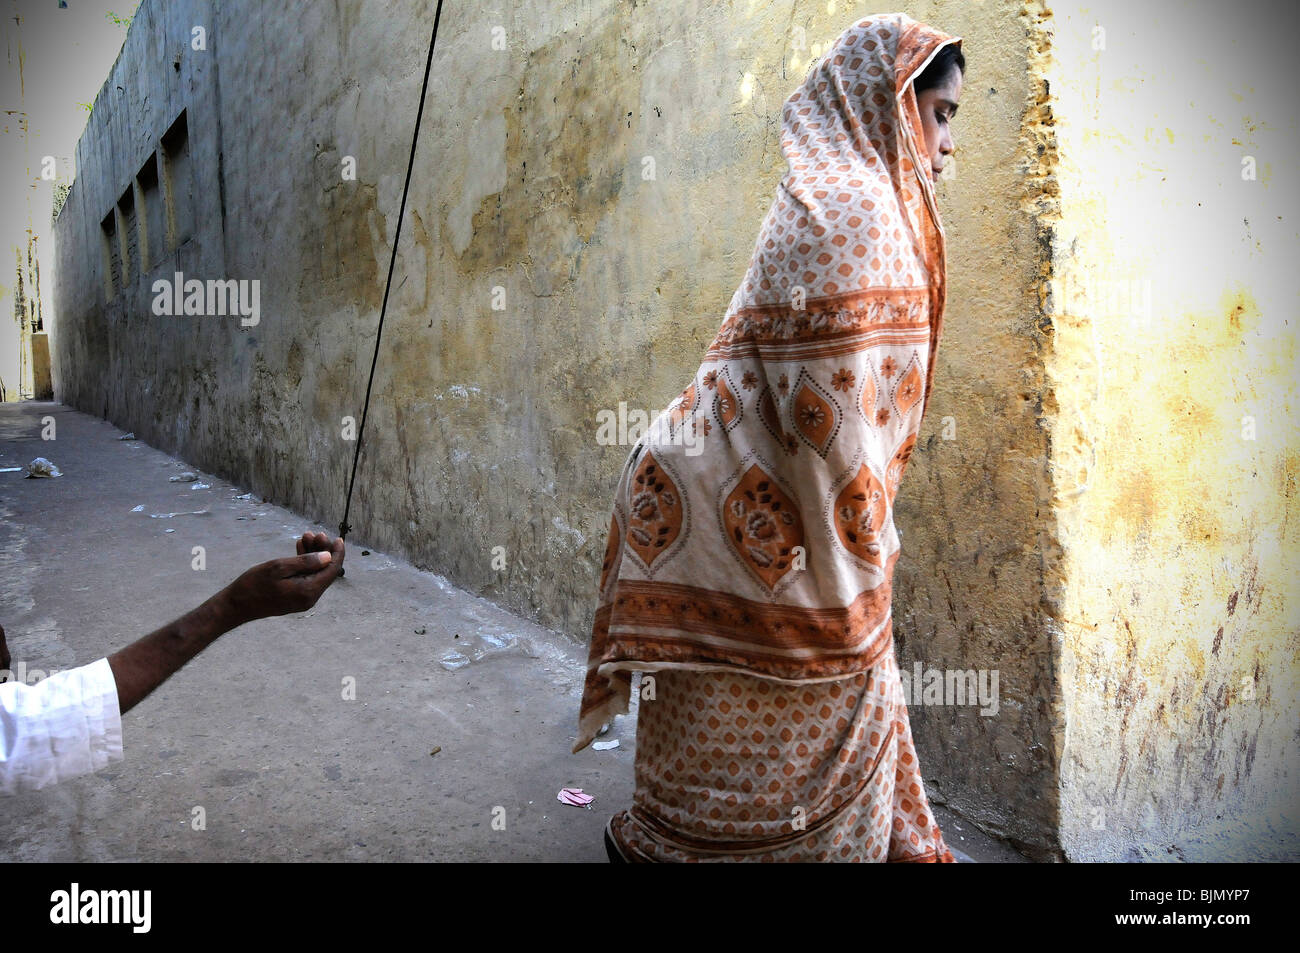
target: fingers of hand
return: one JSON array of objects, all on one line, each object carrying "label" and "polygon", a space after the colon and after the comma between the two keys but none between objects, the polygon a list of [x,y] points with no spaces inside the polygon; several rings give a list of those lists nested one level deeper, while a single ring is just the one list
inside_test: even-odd
[{"label": "fingers of hand", "polygon": [[341,544],[341,540],[334,540],[326,533],[306,532],[299,541],[298,548],[299,555],[314,552],[332,552]]},{"label": "fingers of hand", "polygon": [[333,559],[331,552],[314,550],[292,560],[295,565],[294,575],[312,575],[318,573],[329,566]]},{"label": "fingers of hand", "polygon": [[299,548],[304,551],[297,556],[274,560],[264,565],[269,572],[267,599],[275,607],[274,614],[302,612],[312,608],[323,592],[337,577],[342,567],[342,540],[332,540],[325,534],[306,533],[299,542]]}]

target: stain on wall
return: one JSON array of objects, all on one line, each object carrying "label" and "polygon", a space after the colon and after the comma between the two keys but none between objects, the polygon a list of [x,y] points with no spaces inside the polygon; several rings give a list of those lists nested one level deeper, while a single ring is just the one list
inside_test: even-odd
[{"label": "stain on wall", "polygon": [[1053,328],[1047,370],[1058,411],[1051,416],[1053,499],[1062,551],[1059,608],[1065,744],[1061,770],[1062,841],[1068,857],[1086,860],[1294,860],[1298,855],[1297,671],[1300,628],[1296,615],[1296,436],[1295,423],[1296,298],[1289,272],[1296,258],[1296,187],[1279,165],[1299,146],[1295,116],[1275,78],[1286,61],[1287,30],[1261,34],[1249,8],[1226,18],[1217,4],[1192,3],[1173,18],[1150,6],[1105,2],[1054,4],[1052,55],[1042,73],[1050,82],[1061,201],[1052,236],[1049,315]]}]

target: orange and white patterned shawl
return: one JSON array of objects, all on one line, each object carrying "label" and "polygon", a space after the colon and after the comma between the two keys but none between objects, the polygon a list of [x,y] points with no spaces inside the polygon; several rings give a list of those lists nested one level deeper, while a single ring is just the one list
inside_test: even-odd
[{"label": "orange and white patterned shawl", "polygon": [[782,147],[789,168],[762,226],[749,269],[695,378],[650,430],[661,439],[644,439],[632,450],[618,485],[602,573],[575,751],[587,747],[603,723],[628,709],[632,672],[674,668],[736,671],[786,681],[822,681],[863,673],[892,648],[891,583],[900,545],[892,505],[928,400],[945,299],[944,239],[912,81],[943,46],[961,41],[895,13],[863,19],[840,36],[783,107]]}]

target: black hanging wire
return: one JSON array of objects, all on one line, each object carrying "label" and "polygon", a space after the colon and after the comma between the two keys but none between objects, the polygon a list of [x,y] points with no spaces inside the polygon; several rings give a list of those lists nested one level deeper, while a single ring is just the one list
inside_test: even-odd
[{"label": "black hanging wire", "polygon": [[394,271],[401,231],[409,190],[421,125],[421,121],[430,77],[434,50],[443,1],[438,0],[415,124],[410,154],[395,233],[392,245],[392,251],[377,330],[373,357],[365,397],[361,422],[357,435],[343,518],[339,527],[339,537],[344,539],[351,528],[348,522],[350,507],[357,471],[380,346],[381,338]]}]

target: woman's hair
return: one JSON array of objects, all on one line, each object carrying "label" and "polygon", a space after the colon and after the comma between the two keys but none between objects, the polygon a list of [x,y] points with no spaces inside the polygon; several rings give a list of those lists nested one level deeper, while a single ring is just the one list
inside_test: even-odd
[{"label": "woman's hair", "polygon": [[926,90],[940,86],[949,79],[951,71],[954,67],[964,75],[965,59],[959,47],[955,43],[943,47],[924,70],[913,81],[914,90],[918,95]]}]

